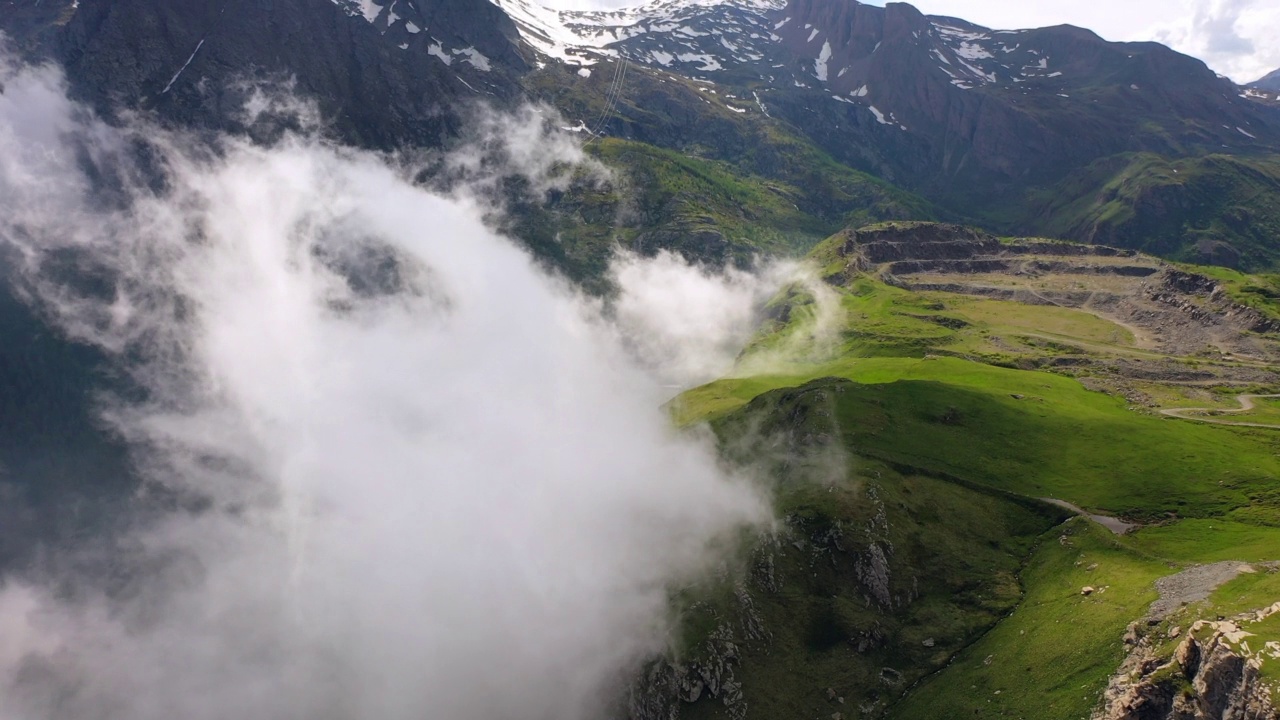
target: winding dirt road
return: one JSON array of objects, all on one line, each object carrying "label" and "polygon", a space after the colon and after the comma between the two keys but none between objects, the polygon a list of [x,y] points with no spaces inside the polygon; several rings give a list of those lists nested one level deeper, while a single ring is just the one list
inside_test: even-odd
[{"label": "winding dirt road", "polygon": [[1065,509],[1087,518],[1111,531],[1117,535],[1123,535],[1142,526],[1138,524],[1126,522],[1117,518],[1109,516],[1089,513],[1078,506],[1063,500],[1051,498],[1041,498],[1041,500]]},{"label": "winding dirt road", "polygon": [[1280,429],[1280,424],[1275,424],[1240,422],[1220,420],[1194,415],[1192,413],[1208,413],[1229,414],[1244,413],[1254,410],[1256,399],[1267,399],[1280,398],[1280,394],[1257,395],[1245,394],[1236,397],[1241,406],[1239,409],[1203,408],[1178,408],[1162,409],[1158,411],[1163,415],[1181,419],[1220,425]]}]

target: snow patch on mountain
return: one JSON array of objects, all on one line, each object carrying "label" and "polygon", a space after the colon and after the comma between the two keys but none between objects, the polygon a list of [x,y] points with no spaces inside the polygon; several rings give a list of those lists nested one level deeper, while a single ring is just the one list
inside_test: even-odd
[{"label": "snow patch on mountain", "polygon": [[970,41],[991,39],[989,33],[967,29],[942,23],[934,23],[933,26],[938,33],[949,40]]},{"label": "snow patch on mountain", "polygon": [[[732,24],[709,22],[707,17],[718,11],[734,10],[760,17],[769,12],[784,9],[786,0],[654,0],[637,6],[604,11],[565,11],[546,7],[533,0],[493,0],[516,24],[524,40],[543,56],[580,65],[592,65],[604,58],[620,57],[619,49],[611,46],[645,36],[663,36],[660,48],[650,48],[645,57],[628,57],[633,60],[651,60],[665,66],[682,55],[696,55],[701,72],[722,68],[726,61],[746,61],[762,59],[762,54],[742,48],[743,39],[766,40],[766,35]],[[698,39],[713,37],[718,48],[729,53],[728,57],[710,53],[707,48],[694,44]],[[734,39],[728,44],[721,42],[724,35]]]},{"label": "snow patch on mountain", "polygon": [[358,16],[362,17],[370,23],[375,23],[384,8],[371,0],[330,0],[336,5],[346,11],[348,15],[354,17]]},{"label": "snow patch on mountain", "polygon": [[453,61],[452,55],[447,52],[439,42],[428,45],[428,54],[436,57],[442,61],[447,66],[451,66]]},{"label": "snow patch on mountain", "polygon": [[994,55],[979,45],[967,42],[962,42],[956,50],[957,54],[961,57],[971,60],[991,59]]},{"label": "snow patch on mountain", "polygon": [[676,57],[681,63],[701,63],[702,65],[697,69],[701,71],[715,71],[723,68],[716,59],[708,55],[703,54],[685,53]]},{"label": "snow patch on mountain", "polygon": [[546,7],[527,0],[494,0],[495,4],[503,10],[515,23],[525,41],[539,53],[563,61],[581,61],[585,58],[584,50],[601,48],[610,42],[616,41],[617,37],[604,40],[600,36],[592,37],[572,31],[566,18],[569,13]]},{"label": "snow patch on mountain", "polygon": [[462,60],[470,64],[477,69],[484,72],[489,72],[492,67],[488,58],[473,47],[468,47],[451,51],[455,55],[462,56]]},{"label": "snow patch on mountain", "polygon": [[825,82],[828,80],[828,64],[833,54],[831,42],[825,42],[817,60],[815,62],[815,74],[818,80]]}]

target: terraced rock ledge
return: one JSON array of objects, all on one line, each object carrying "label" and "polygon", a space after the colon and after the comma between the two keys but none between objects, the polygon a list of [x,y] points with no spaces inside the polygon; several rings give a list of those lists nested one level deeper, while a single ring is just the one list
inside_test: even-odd
[{"label": "terraced rock ledge", "polygon": [[[826,275],[829,282],[843,287],[862,275],[914,293],[940,297],[939,308],[946,310],[946,295],[1078,311],[1111,323],[1132,335],[1121,342],[1085,340],[1031,327],[1015,336],[1000,335],[987,338],[990,348],[1020,357],[1021,366],[1067,369],[1104,389],[1135,398],[1135,404],[1146,404],[1133,383],[1157,382],[1196,385],[1273,385],[1280,381],[1273,367],[1280,362],[1280,318],[1247,304],[1226,282],[1132,250],[1031,238],[1003,239],[969,227],[936,223],[892,222],[844,231],[828,242]],[[1048,343],[1052,352],[1035,352],[1035,347]],[[935,317],[944,321],[945,311]]]}]

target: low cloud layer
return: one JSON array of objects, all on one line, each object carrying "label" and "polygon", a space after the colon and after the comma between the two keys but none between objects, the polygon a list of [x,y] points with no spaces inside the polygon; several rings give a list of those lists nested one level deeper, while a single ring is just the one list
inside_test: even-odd
[{"label": "low cloud layer", "polygon": [[673,253],[664,251],[652,259],[621,252],[610,266],[610,275],[619,292],[614,308],[616,321],[635,354],[671,388],[685,388],[712,380],[731,372],[738,354],[759,325],[759,309],[781,287],[802,277],[801,267],[791,262],[770,263],[753,272],[730,268],[721,270],[691,265]]},{"label": "low cloud layer", "polygon": [[[715,363],[667,354],[644,321],[652,296],[622,303],[623,329],[481,223],[486,208],[464,194],[446,197],[414,187],[387,159],[294,135],[267,149],[227,138],[212,149],[152,128],[108,129],[66,99],[56,70],[0,63],[0,242],[17,253],[30,291],[67,333],[107,349],[146,392],[103,405],[104,415],[131,444],[152,494],[161,488],[182,506],[139,525],[103,569],[111,583],[32,571],[9,573],[0,589],[0,720],[66,720],[444,718],[454,720],[599,718],[632,671],[667,642],[669,589],[697,578],[737,531],[768,516],[757,492],[721,469],[708,442],[673,431],[659,406],[668,393],[632,352],[679,380],[716,371]],[[743,336],[767,284],[733,274],[718,279],[662,256],[655,263],[627,257],[614,267],[620,279],[658,274],[671,292],[664,302],[688,303],[690,324],[674,335],[723,358]],[[525,146],[512,156],[542,159]]]},{"label": "low cloud layer", "polygon": [[[817,277],[815,269],[806,263],[787,260],[765,260],[749,271],[730,267],[722,269],[689,264],[673,252],[664,251],[649,259],[622,250],[610,265],[610,276],[618,291],[611,314],[631,353],[671,390],[684,389],[722,377],[795,371],[796,366],[828,360],[840,346],[847,318],[837,292]],[[779,305],[771,311],[777,316],[785,305],[786,320],[765,337],[756,337],[769,302]]]}]

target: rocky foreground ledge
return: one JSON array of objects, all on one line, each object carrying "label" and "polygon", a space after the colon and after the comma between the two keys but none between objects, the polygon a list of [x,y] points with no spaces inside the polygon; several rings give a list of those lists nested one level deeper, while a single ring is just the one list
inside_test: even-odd
[{"label": "rocky foreground ledge", "polygon": [[1161,628],[1158,623],[1146,636],[1136,640],[1135,648],[1109,686],[1103,705],[1093,716],[1093,720],[1274,720],[1280,716],[1274,703],[1273,690],[1262,678],[1263,663],[1280,660],[1280,646],[1273,642],[1262,648],[1250,648],[1248,626],[1280,612],[1280,602],[1268,608],[1221,621],[1200,620],[1194,623],[1169,657],[1161,653],[1166,638],[1177,638],[1183,633],[1179,627]]}]

